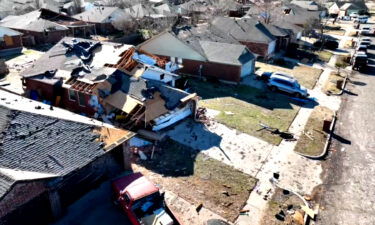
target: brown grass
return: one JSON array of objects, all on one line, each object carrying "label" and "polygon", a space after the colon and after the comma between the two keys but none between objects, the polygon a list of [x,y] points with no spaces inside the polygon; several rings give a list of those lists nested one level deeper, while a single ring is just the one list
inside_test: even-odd
[{"label": "brown grass", "polygon": [[324,119],[331,120],[333,116],[333,111],[325,107],[317,106],[313,111],[305,127],[303,134],[299,138],[296,146],[294,150],[300,153],[311,156],[318,156],[323,152],[324,148],[328,136],[329,135],[322,130],[323,126]]},{"label": "brown grass", "polygon": [[329,77],[329,78],[323,88],[323,92],[328,93],[328,92],[334,94],[338,94],[340,93],[342,89],[338,87],[337,86],[337,82],[340,81],[344,82],[344,77],[337,74],[337,72],[332,72]]},{"label": "brown grass", "polygon": [[256,179],[217,160],[210,158],[204,154],[185,146],[171,140],[162,143],[161,151],[155,154],[153,160],[139,161],[137,165],[133,165],[133,170],[141,172],[154,182],[167,190],[176,194],[192,204],[197,206],[201,204],[208,209],[228,220],[234,222],[239,215],[239,211],[244,207],[249,196],[257,181]]}]

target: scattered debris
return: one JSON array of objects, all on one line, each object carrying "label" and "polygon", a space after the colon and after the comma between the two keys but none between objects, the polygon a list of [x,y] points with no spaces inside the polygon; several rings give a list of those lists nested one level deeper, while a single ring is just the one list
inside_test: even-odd
[{"label": "scattered debris", "polygon": [[139,157],[140,155],[141,160],[147,160],[148,159],[146,155],[141,151],[138,151]]},{"label": "scattered debris", "polygon": [[295,222],[300,225],[304,225],[304,217],[303,213],[299,212],[301,211],[296,211],[293,216],[293,218],[294,222]]},{"label": "scattered debris", "polygon": [[285,221],[285,214],[282,210],[277,214],[276,213],[275,218],[281,221]]},{"label": "scattered debris", "polygon": [[201,202],[196,208],[196,211],[198,214],[203,207],[203,205]]}]

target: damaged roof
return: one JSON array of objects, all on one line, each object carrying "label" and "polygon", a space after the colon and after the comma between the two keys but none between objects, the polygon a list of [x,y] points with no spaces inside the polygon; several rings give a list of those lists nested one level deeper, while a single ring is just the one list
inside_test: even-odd
[{"label": "damaged roof", "polygon": [[97,23],[106,23],[111,22],[112,19],[116,17],[122,17],[126,18],[126,16],[125,12],[121,9],[117,7],[111,7],[97,6],[99,7],[94,7],[81,13],[74,16],[73,17],[73,18],[81,20],[88,22]]},{"label": "damaged roof", "polygon": [[41,18],[42,10],[36,10],[22,15],[16,16],[8,16],[1,20],[0,22],[0,26],[9,27],[7,28],[22,30],[26,30],[38,32],[52,31],[59,30],[68,30],[68,28],[55,22],[50,21],[46,19]]},{"label": "damaged roof", "polygon": [[39,109],[34,108],[35,113],[18,109],[17,108],[27,108],[28,103],[25,103],[22,97],[9,94],[5,94],[1,92],[0,109],[0,151],[2,156],[0,158],[0,199],[16,181],[64,176],[75,170],[85,166],[134,135],[132,132],[117,129],[107,125],[105,130],[109,130],[116,133],[116,138],[112,140],[105,139],[102,135],[101,127],[89,122],[82,117],[83,122],[79,122],[65,119],[61,119],[58,115],[62,113],[60,108],[56,113],[48,108],[50,106],[28,100],[32,105],[37,104],[41,107],[45,107],[49,111],[56,116],[49,116],[38,113]]}]

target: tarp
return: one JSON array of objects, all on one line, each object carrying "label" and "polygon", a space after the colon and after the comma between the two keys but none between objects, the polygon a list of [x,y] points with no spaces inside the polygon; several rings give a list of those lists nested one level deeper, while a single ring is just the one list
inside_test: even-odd
[{"label": "tarp", "polygon": [[135,52],[132,57],[134,60],[150,65],[154,65],[156,64],[156,60],[148,56],[143,54],[139,54],[136,52]]}]

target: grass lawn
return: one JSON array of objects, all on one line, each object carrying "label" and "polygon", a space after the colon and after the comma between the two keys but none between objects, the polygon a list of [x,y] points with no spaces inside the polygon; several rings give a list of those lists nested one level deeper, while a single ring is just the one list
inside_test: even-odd
[{"label": "grass lawn", "polygon": [[207,208],[216,213],[224,218],[234,222],[238,216],[240,211],[244,206],[251,192],[257,183],[256,179],[232,167],[217,160],[210,158],[206,155],[188,147],[171,140],[161,143],[161,151],[156,152],[152,160],[140,161],[135,165],[133,169],[143,173],[157,184],[162,186],[163,188],[176,194],[196,206],[203,204],[203,207]]},{"label": "grass lawn", "polygon": [[333,53],[326,51],[322,50],[324,51],[316,51],[315,54],[317,54],[319,60],[323,61],[324,62],[329,62],[330,58],[332,57]]},{"label": "grass lawn", "polygon": [[262,123],[272,127],[277,128],[281,131],[287,131],[290,125],[294,119],[300,107],[297,102],[294,102],[287,96],[267,90],[262,90],[243,85],[237,86],[226,85],[221,83],[212,83],[195,80],[190,80],[190,84],[202,99],[199,104],[204,107],[221,112],[214,118],[219,122],[240,131],[262,139],[272,144],[277,145],[282,141],[280,137],[264,130],[258,131],[261,128],[258,123]]},{"label": "grass lawn", "polygon": [[328,92],[334,94],[339,94],[341,90],[342,89],[337,87],[337,82],[344,81],[344,77],[343,76],[339,76],[336,72],[332,72],[330,75],[328,80],[324,86],[323,89],[324,92]]},{"label": "grass lawn", "polygon": [[299,138],[296,146],[294,150],[303,154],[313,156],[318,156],[323,152],[324,148],[328,136],[329,135],[322,130],[323,124],[324,119],[332,119],[334,112],[326,107],[318,106],[313,111],[305,127],[303,134]]},{"label": "grass lawn", "polygon": [[265,72],[282,72],[287,73],[294,76],[299,82],[302,85],[309,89],[313,89],[322,72],[322,70],[307,66],[301,65],[295,65],[293,69],[290,69],[282,67],[264,63],[258,62],[256,62],[256,67]]}]

